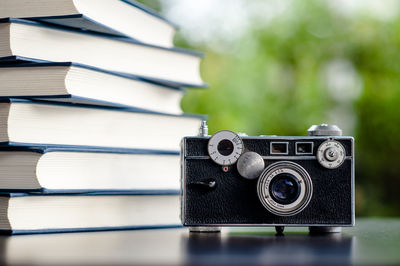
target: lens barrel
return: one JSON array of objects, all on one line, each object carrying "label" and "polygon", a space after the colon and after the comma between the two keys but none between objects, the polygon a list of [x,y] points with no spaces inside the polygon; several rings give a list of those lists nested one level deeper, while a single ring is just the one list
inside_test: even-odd
[{"label": "lens barrel", "polygon": [[279,216],[292,216],[302,211],[307,206],[311,199],[312,195],[312,182],[310,177],[306,170],[297,163],[286,161],[281,161],[270,165],[262,172],[258,181],[257,189],[259,199],[265,208],[272,213]]}]

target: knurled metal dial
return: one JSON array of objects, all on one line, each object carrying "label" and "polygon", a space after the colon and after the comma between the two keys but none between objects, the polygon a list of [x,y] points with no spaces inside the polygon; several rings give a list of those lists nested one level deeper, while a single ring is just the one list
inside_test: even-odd
[{"label": "knurled metal dial", "polygon": [[344,161],[346,154],[345,155],[345,150],[343,146],[340,142],[333,140],[327,140],[320,145],[317,151],[317,158],[319,163],[324,167],[329,169],[333,169],[339,167]]},{"label": "knurled metal dial", "polygon": [[231,131],[226,130],[222,130],[214,134],[210,139],[208,143],[208,152],[211,159],[216,163],[220,165],[226,166],[234,164],[239,158],[242,153],[243,153],[244,147],[242,140],[237,134]]}]

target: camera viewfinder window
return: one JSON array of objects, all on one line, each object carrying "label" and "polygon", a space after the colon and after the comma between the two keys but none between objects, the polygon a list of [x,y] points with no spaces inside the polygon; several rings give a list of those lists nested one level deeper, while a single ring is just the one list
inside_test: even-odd
[{"label": "camera viewfinder window", "polygon": [[288,154],[288,143],[286,142],[271,142],[270,153],[273,154]]},{"label": "camera viewfinder window", "polygon": [[313,143],[311,142],[297,142],[296,145],[296,154],[299,155],[312,155],[313,153]]}]

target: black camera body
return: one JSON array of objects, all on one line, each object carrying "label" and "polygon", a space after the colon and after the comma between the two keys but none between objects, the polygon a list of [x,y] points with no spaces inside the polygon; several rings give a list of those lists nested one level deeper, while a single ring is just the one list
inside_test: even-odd
[{"label": "black camera body", "polygon": [[222,226],[274,226],[283,230],[283,226],[309,226],[310,230],[335,231],[345,226],[353,226],[355,222],[354,199],[354,137],[341,136],[340,128],[324,125],[309,128],[309,136],[298,137],[262,136],[252,137],[239,135],[233,132],[224,130],[211,136],[186,137],[182,140],[181,219],[184,226],[189,226],[192,231],[212,231]]}]

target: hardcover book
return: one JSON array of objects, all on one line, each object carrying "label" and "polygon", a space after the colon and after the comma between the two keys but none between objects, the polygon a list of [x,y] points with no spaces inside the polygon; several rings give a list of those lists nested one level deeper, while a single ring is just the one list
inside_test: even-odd
[{"label": "hardcover book", "polygon": [[80,105],[75,105],[64,103],[53,103],[20,99],[9,99],[8,102],[0,103],[0,143],[6,145],[29,146],[53,146],[66,145],[70,147],[82,146],[123,148],[178,151],[181,138],[186,135],[196,135],[204,117],[192,115],[173,115],[150,112],[141,112],[135,109],[126,109]]},{"label": "hardcover book", "polygon": [[204,85],[199,72],[200,61],[202,54],[178,48],[167,48],[141,43],[131,39],[114,37],[97,34],[92,34],[54,27],[41,23],[18,19],[2,19],[0,23],[0,57],[11,57],[15,56],[55,62],[74,62],[116,72],[128,73],[159,80],[164,80],[181,84],[200,86]]},{"label": "hardcover book", "polygon": [[178,87],[167,86],[162,84],[131,75],[119,75],[114,73],[102,71],[95,68],[91,68],[68,62],[63,62],[59,63],[37,63],[13,65],[6,65],[0,66],[0,97],[11,97],[36,98],[44,100],[78,103],[86,104],[103,105],[122,107],[130,107],[174,114],[183,114],[180,105],[180,101],[184,94],[184,90]]},{"label": "hardcover book", "polygon": [[0,6],[0,18],[10,17],[21,18],[27,18],[62,26],[71,27],[77,29],[91,31],[120,36],[128,36],[142,42],[168,47],[173,47],[173,38],[175,31],[175,25],[164,18],[157,13],[141,4],[131,0],[59,0],[35,0],[31,1],[21,0],[2,0]]},{"label": "hardcover book", "polygon": [[180,171],[179,154],[160,151],[135,150],[127,149],[97,149],[83,148],[79,149],[35,147],[13,147],[9,148],[0,148],[0,191],[39,191],[43,193],[75,193],[99,191],[135,191],[139,193],[148,192],[178,192],[180,187],[179,182]]},{"label": "hardcover book", "polygon": [[174,194],[154,195],[135,195],[134,193],[116,194],[99,193],[95,194],[73,194],[65,195],[59,194],[51,195],[47,195],[27,193],[9,193],[0,195],[0,233],[9,234],[46,233],[109,230],[138,229],[145,228],[176,227],[180,225],[179,216],[179,196]]}]

